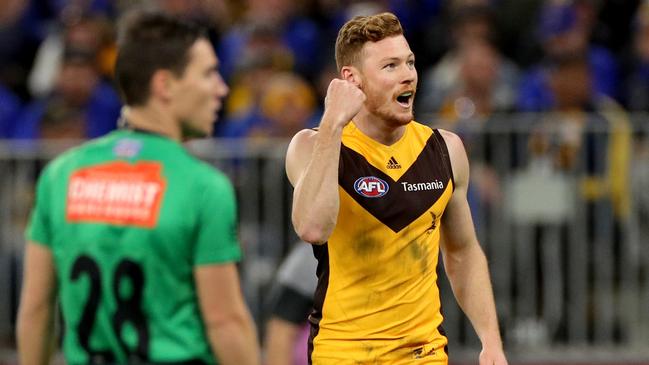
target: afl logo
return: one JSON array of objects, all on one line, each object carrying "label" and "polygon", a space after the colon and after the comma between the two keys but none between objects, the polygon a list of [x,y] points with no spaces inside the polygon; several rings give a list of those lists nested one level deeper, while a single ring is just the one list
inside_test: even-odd
[{"label": "afl logo", "polygon": [[355,181],[354,186],[355,191],[361,195],[368,198],[376,198],[384,196],[388,192],[389,188],[388,184],[383,180],[373,176],[368,176],[359,178]]}]

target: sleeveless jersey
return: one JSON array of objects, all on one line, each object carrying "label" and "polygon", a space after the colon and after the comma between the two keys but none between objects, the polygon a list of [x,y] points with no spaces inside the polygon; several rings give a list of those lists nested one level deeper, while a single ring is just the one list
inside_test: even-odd
[{"label": "sleeveless jersey", "polygon": [[179,143],[158,135],[128,130],[120,130],[67,152],[49,164],[38,179],[36,203],[27,232],[28,239],[47,246],[53,253],[65,330],[62,347],[68,364],[94,363],[171,362],[193,361],[215,363],[203,326],[192,271],[197,265],[227,263],[239,260],[241,254],[236,235],[236,206],[233,189],[226,176],[188,154]]},{"label": "sleeveless jersey", "polygon": [[313,247],[318,263],[314,310],[309,319],[312,327],[309,349],[312,364],[434,364],[447,362],[446,346],[447,342],[443,329],[436,270],[438,261],[441,218],[454,189],[453,175],[445,141],[439,132],[413,121],[407,125],[403,137],[391,146],[382,145],[366,136],[351,123],[343,129],[339,168],[339,188],[340,206],[335,229],[326,244]]}]

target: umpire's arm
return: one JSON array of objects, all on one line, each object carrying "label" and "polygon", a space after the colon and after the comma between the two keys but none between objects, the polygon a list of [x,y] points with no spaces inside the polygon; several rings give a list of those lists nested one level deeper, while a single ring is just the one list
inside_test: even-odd
[{"label": "umpire's arm", "polygon": [[195,268],[194,273],[202,315],[211,346],[218,358],[219,364],[228,365],[256,365],[260,363],[260,357],[255,327],[246,306],[241,292],[239,279],[235,263],[227,263],[216,265],[202,265]]},{"label": "umpire's arm", "polygon": [[25,365],[33,365],[48,364],[55,347],[54,334],[54,317],[57,287],[55,270],[51,251],[47,246],[30,241],[26,244],[24,263],[23,284],[18,314],[16,334],[19,358],[19,363]]}]

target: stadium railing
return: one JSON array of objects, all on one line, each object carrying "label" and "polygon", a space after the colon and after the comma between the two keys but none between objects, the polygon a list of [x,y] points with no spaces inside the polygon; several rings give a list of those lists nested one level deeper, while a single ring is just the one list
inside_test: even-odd
[{"label": "stadium railing", "polygon": [[[450,122],[438,119],[436,125],[456,131],[463,139],[471,162],[470,203],[478,237],[488,257],[503,337],[512,363],[614,363],[649,363],[649,188],[649,120],[645,114],[635,114],[618,124],[613,118],[583,122],[549,115],[500,115],[484,120]],[[203,140],[187,144],[193,154],[224,171],[233,180],[239,204],[240,237],[246,256],[240,267],[245,295],[260,329],[266,319],[265,302],[276,268],[297,238],[291,227],[290,208],[292,189],[285,176],[284,162],[287,140]],[[80,141],[0,141],[0,294],[0,345],[11,351],[24,243],[23,232],[33,200],[34,181],[42,168],[49,160]],[[479,342],[469,322],[457,306],[443,272],[439,268],[445,326],[454,363],[470,362],[479,349]]]}]

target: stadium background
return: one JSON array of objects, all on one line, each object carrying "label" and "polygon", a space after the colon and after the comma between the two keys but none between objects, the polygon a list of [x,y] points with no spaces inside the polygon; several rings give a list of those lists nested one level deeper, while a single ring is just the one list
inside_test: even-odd
[{"label": "stadium background", "polygon": [[[116,17],[138,2],[204,23],[222,61],[221,69],[232,89],[213,139],[189,144],[195,154],[227,172],[234,181],[240,206],[240,235],[247,256],[241,267],[245,295],[261,331],[268,314],[265,306],[275,270],[297,239],[290,226],[290,189],[282,169],[287,140],[299,129],[316,125],[328,81],[334,76],[333,45],[338,27],[350,16],[389,10],[399,15],[417,60],[419,87],[416,103],[416,120],[456,131],[464,140],[472,163],[470,201],[479,237],[489,258],[501,326],[511,363],[606,364],[649,364],[649,120],[649,3],[637,0],[387,0],[383,1],[323,0],[151,0],[147,1],[75,0],[3,0],[0,9],[0,276],[0,364],[16,363],[13,333],[24,241],[22,234],[33,197],[33,183],[43,165],[66,148],[113,130],[121,106],[110,76],[115,53]],[[480,344],[454,301],[447,283],[442,277],[446,323],[453,363],[473,363]]]}]

